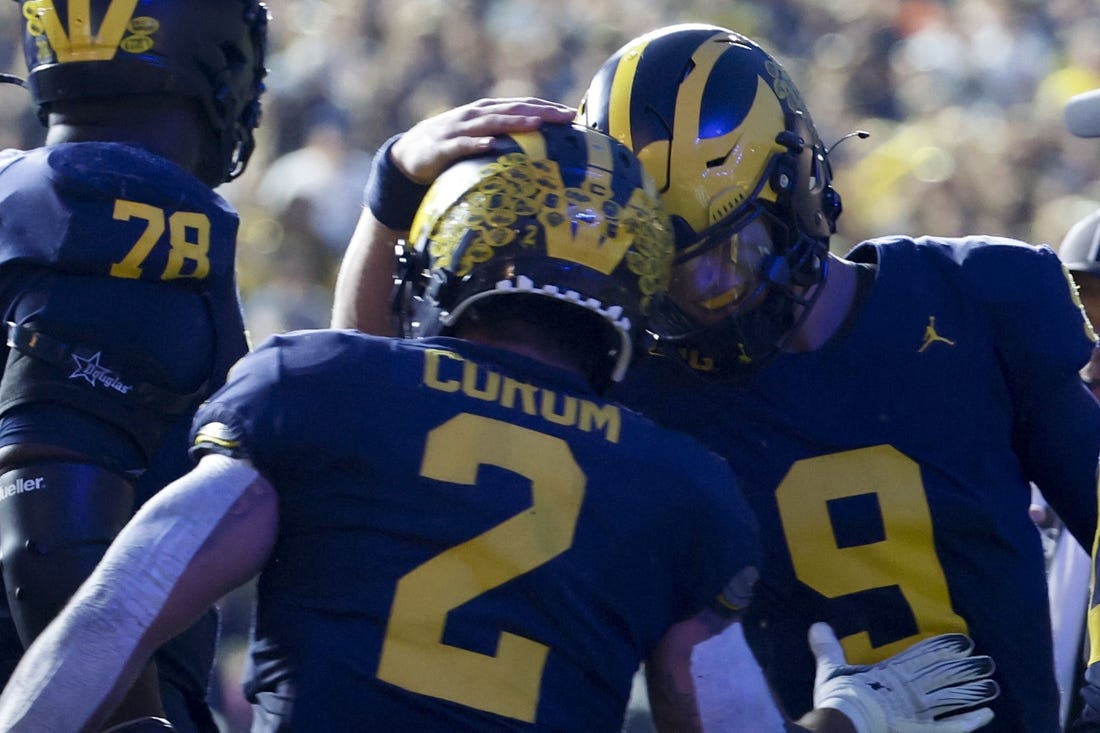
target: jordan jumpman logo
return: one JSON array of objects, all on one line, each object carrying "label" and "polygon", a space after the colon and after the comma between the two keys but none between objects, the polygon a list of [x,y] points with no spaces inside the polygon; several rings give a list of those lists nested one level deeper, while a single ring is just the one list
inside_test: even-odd
[{"label": "jordan jumpman logo", "polygon": [[949,346],[955,346],[955,341],[942,336],[937,332],[935,324],[935,316],[930,316],[928,324],[924,332],[923,341],[917,353],[922,353],[932,344],[938,342],[947,344]]}]

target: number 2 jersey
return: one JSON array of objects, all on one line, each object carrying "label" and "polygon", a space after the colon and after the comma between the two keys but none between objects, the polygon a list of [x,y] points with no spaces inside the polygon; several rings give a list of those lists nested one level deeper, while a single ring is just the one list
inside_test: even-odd
[{"label": "number 2 jersey", "polygon": [[1053,674],[1050,624],[1040,537],[1027,512],[1033,480],[1080,540],[1089,542],[1096,522],[1095,465],[1100,442],[1100,416],[1077,375],[1093,348],[1093,334],[1054,251],[1005,240],[880,239],[855,248],[848,259],[874,265],[872,284],[850,320],[819,351],[780,354],[743,385],[702,382],[673,369],[676,360],[656,357],[640,369],[623,402],[699,437],[729,461],[760,522],[766,557],[754,601],[746,616],[746,635],[790,715],[797,717],[810,708],[815,665],[804,644],[808,626],[819,619],[832,623],[851,663],[873,663],[937,632],[962,631],[973,636],[978,652],[994,656],[1002,695],[992,704],[997,718],[984,730],[1043,733],[1058,731],[1058,695]]},{"label": "number 2 jersey", "polygon": [[694,441],[597,397],[579,378],[512,353],[447,338],[407,341],[378,338],[351,331],[313,331],[275,337],[237,364],[226,387],[196,414],[194,452],[220,451],[250,459],[280,494],[280,526],[276,546],[258,581],[251,675],[244,686],[251,697],[293,683],[296,692],[290,729],[297,731],[374,730],[459,731],[620,731],[634,670],[671,625],[694,615],[721,595],[726,606],[744,606],[759,559],[755,523],[725,463]]}]

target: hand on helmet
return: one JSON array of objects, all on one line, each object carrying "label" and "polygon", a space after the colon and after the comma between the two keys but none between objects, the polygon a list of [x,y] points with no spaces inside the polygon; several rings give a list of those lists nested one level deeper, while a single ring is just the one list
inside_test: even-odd
[{"label": "hand on helmet", "polygon": [[421,121],[404,133],[391,149],[392,161],[404,175],[417,183],[430,184],[441,172],[460,159],[483,152],[489,148],[494,135],[534,130],[544,122],[565,123],[574,120],[576,110],[568,106],[535,98],[485,98],[452,109]]},{"label": "hand on helmet", "polygon": [[874,665],[847,665],[843,651],[830,625],[819,623],[812,626],[809,633],[810,646],[818,662],[813,700],[816,708],[832,708],[846,714],[858,733],[968,733],[988,723],[994,716],[988,707],[973,709],[998,697],[1000,687],[990,677],[994,669],[993,660],[987,656],[972,656],[973,642],[963,634],[945,634],[926,639],[901,652]]}]

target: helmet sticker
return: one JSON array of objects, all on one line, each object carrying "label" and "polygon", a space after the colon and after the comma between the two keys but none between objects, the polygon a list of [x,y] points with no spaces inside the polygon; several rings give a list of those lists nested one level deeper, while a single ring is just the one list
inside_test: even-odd
[{"label": "helmet sticker", "polygon": [[139,53],[149,50],[153,45],[152,35],[160,26],[154,18],[133,18],[139,0],[111,0],[97,33],[93,36],[89,2],[71,2],[68,7],[68,29],[64,24],[52,0],[27,0],[23,6],[23,14],[27,22],[27,33],[36,38],[39,61],[44,63],[55,60],[60,63],[79,61],[104,61],[112,59],[120,48],[130,53]]},{"label": "helmet sticker", "polygon": [[[549,256],[578,263],[608,275],[625,260],[626,268],[638,277],[640,290],[648,297],[667,290],[668,265],[673,255],[671,236],[656,237],[654,231],[667,231],[653,226],[654,212],[658,205],[652,195],[637,187],[623,206],[613,200],[610,171],[601,177],[592,166],[580,186],[566,186],[557,161],[532,158],[522,153],[507,153],[481,168],[480,181],[466,195],[463,205],[450,208],[439,220],[431,235],[429,250],[433,262],[446,262],[458,277],[466,277],[477,265],[492,259],[494,249],[514,243],[518,235],[520,248],[535,248],[539,229],[531,223],[519,234],[513,226],[518,217],[534,215],[543,226],[543,243]],[[459,261],[453,261],[459,251]]]},{"label": "helmet sticker", "polygon": [[772,81],[772,88],[776,96],[785,102],[787,107],[793,112],[808,114],[805,103],[797,87],[787,71],[772,58],[767,58],[763,64]]},{"label": "helmet sticker", "polygon": [[[547,323],[598,340],[587,345],[601,362],[590,376],[595,384],[620,380],[634,355],[640,353],[648,336],[645,324],[667,294],[675,250],[672,229],[658,198],[654,183],[632,152],[618,141],[578,124],[544,125],[537,131],[498,136],[490,153],[460,161],[436,178],[415,215],[409,241],[415,244],[401,262],[402,278],[393,304],[406,334],[419,337],[445,333],[472,312],[476,318],[480,308],[501,307],[532,316],[541,308],[550,308]],[[604,324],[578,311],[537,303],[548,298],[597,314]]]}]

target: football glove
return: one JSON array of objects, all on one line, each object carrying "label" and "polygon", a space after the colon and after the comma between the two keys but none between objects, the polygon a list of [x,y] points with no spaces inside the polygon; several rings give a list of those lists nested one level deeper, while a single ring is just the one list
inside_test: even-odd
[{"label": "football glove", "polygon": [[996,682],[989,678],[994,669],[994,661],[988,656],[972,656],[973,642],[967,635],[953,633],[928,638],[897,654],[873,665],[849,665],[833,630],[827,623],[816,623],[809,630],[809,643],[817,661],[813,700],[816,708],[833,708],[848,716],[858,733],[968,733],[992,721],[993,713],[988,707],[977,708],[995,699],[1000,691]]}]

